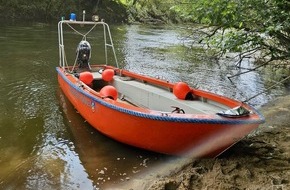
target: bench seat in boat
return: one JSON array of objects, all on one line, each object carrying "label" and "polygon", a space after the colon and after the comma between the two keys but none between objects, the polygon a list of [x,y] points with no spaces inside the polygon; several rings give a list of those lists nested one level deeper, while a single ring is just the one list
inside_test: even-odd
[{"label": "bench seat in boat", "polygon": [[218,104],[211,101],[191,100],[183,100],[177,99],[173,93],[168,90],[170,89],[165,89],[155,86],[153,86],[143,82],[135,80],[122,80],[122,77],[114,76],[114,80],[113,85],[117,88],[119,93],[122,97],[135,105],[153,110],[156,110],[164,112],[170,112],[175,109],[171,107],[174,106],[182,109],[188,114],[214,114],[222,110],[229,109],[223,105]]}]

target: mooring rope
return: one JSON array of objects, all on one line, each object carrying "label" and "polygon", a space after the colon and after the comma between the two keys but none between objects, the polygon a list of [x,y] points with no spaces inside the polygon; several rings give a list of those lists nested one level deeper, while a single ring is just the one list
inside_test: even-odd
[{"label": "mooring rope", "polygon": [[75,67],[77,63],[77,60],[79,55],[79,51],[77,51],[77,54],[75,59],[74,64],[71,71],[69,72],[73,72]]}]

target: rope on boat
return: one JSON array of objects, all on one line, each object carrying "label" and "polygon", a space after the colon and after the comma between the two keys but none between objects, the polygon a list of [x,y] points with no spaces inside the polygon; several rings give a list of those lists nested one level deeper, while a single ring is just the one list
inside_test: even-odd
[{"label": "rope on boat", "polygon": [[68,23],[66,23],[70,28],[78,34],[84,37],[82,38],[85,40],[87,35],[95,28],[97,24],[93,25],[92,27],[87,33],[83,34],[75,29],[75,28]]},{"label": "rope on boat", "polygon": [[71,72],[73,72],[75,67],[77,63],[77,60],[79,55],[79,51],[77,51],[77,54],[75,59],[74,64],[72,68]]},{"label": "rope on boat", "polygon": [[67,67],[68,67],[68,65],[65,51],[63,51],[64,53],[64,60]]}]

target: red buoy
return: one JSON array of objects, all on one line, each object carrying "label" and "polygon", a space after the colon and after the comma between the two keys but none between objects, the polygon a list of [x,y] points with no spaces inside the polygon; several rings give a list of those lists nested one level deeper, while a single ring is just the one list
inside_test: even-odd
[{"label": "red buoy", "polygon": [[102,79],[108,82],[112,80],[114,75],[115,74],[113,69],[107,69],[103,71],[102,74]]},{"label": "red buoy", "polygon": [[92,73],[91,73],[87,71],[80,73],[79,78],[82,82],[89,86],[92,85],[93,80],[93,76]]},{"label": "red buoy", "polygon": [[187,84],[183,82],[179,82],[175,84],[173,88],[173,92],[175,96],[179,99],[185,100],[188,93],[192,91],[191,90],[188,84]]},{"label": "red buoy", "polygon": [[108,86],[104,86],[100,91],[100,95],[105,98],[110,98],[114,100],[117,100],[118,96],[118,92],[117,92],[116,88],[110,85],[106,85]]}]

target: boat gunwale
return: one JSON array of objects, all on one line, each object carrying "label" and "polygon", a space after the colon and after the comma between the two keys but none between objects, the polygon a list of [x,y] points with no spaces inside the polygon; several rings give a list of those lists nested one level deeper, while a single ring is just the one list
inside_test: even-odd
[{"label": "boat gunwale", "polygon": [[[239,125],[250,124],[260,124],[265,122],[265,119],[261,113],[253,107],[249,105],[246,105],[250,108],[255,112],[254,114],[258,116],[258,119],[254,119],[250,118],[244,119],[247,117],[235,118],[228,118],[215,115],[214,115],[210,115],[215,117],[216,118],[206,118],[182,117],[178,117],[174,114],[175,115],[168,114],[167,116],[165,115],[158,115],[155,113],[159,113],[161,114],[163,112],[144,112],[133,110],[128,109],[108,102],[100,98],[97,98],[97,96],[83,90],[82,90],[65,76],[65,73],[63,72],[63,68],[57,67],[56,68],[57,71],[65,81],[70,86],[85,96],[104,106],[117,111],[138,117],[155,120],[173,122],[177,122],[205,124],[223,124],[232,125],[234,126],[238,124]],[[196,115],[201,116],[205,115],[209,115],[211,114],[186,114],[189,115]],[[145,110],[149,110],[151,109],[147,109]]]}]

